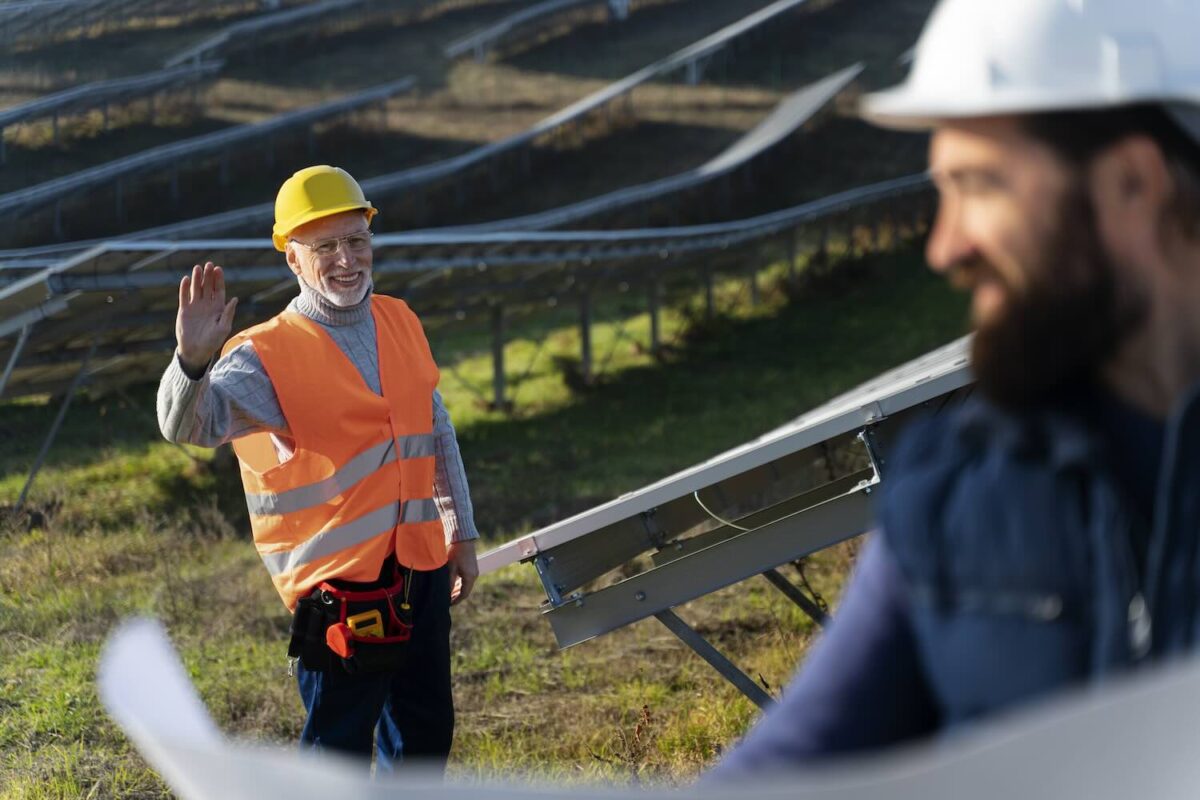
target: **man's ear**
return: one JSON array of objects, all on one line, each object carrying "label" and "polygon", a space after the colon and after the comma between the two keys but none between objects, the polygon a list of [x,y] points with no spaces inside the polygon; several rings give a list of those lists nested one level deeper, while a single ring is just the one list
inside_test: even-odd
[{"label": "man's ear", "polygon": [[1094,158],[1088,173],[1091,197],[1098,229],[1103,241],[1119,254],[1123,251],[1142,249],[1145,257],[1145,247],[1159,247],[1168,209],[1176,187],[1160,145],[1148,136],[1138,134],[1126,137],[1102,151]]},{"label": "man's ear", "polygon": [[295,276],[301,276],[301,269],[297,249],[291,242],[288,242],[285,249],[285,256],[287,264]]}]

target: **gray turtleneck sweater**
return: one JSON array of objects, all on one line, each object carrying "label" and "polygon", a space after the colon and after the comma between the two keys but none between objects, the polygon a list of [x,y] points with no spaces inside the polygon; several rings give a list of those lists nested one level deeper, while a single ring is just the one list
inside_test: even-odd
[{"label": "gray turtleneck sweater", "polygon": [[[188,376],[175,354],[161,379],[157,400],[158,421],[163,435],[170,441],[213,447],[251,433],[266,430],[286,437],[288,426],[274,389],[251,342],[246,342],[231,350],[201,376]],[[370,296],[348,309],[335,306],[300,280],[301,292],[287,308],[320,324],[360,372],[367,385],[377,393],[381,393],[374,319],[370,309]],[[469,489],[452,423],[439,393],[435,390],[433,398],[435,453],[435,499],[449,541],[462,541],[477,538]]]}]

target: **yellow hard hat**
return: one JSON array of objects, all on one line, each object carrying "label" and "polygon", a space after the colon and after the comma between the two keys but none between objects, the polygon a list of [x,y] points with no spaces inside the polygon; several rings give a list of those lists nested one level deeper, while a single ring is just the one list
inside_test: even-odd
[{"label": "yellow hard hat", "polygon": [[369,224],[377,211],[365,198],[360,186],[350,174],[339,168],[326,165],[318,165],[299,170],[281,185],[275,203],[275,222],[273,228],[273,241],[275,248],[281,252],[285,250],[289,234],[302,225],[317,219],[352,210],[364,210]]}]

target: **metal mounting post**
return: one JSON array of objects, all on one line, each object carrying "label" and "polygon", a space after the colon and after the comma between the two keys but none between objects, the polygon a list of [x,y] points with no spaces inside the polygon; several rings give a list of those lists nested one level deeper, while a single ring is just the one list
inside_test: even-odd
[{"label": "metal mounting post", "polygon": [[593,378],[591,323],[592,313],[591,296],[590,291],[584,290],[579,294],[580,314],[580,367],[583,383],[591,385]]},{"label": "metal mounting post", "polygon": [[762,573],[763,577],[791,600],[808,616],[822,628],[828,623],[828,616],[819,606],[786,578],[776,569],[771,569]]},{"label": "metal mounting post", "polygon": [[506,406],[506,381],[504,357],[504,308],[500,305],[494,305],[491,310],[492,355],[493,365],[493,405],[496,410],[503,410]]},{"label": "metal mounting post", "polygon": [[3,375],[0,379],[0,397],[2,397],[16,365],[27,342],[33,326],[31,323],[22,326],[19,336],[5,368]]},{"label": "metal mounting post", "polygon": [[32,467],[28,478],[17,500],[13,510],[18,512],[23,506],[27,497],[64,420],[73,398],[88,372],[91,360],[97,348],[97,344],[93,341],[81,365],[65,395],[57,415]]},{"label": "metal mounting post", "polygon": [[774,701],[762,688],[670,609],[655,613],[655,617],[683,642],[728,680],[749,699],[762,709],[768,708]]},{"label": "metal mounting post", "polygon": [[553,555],[544,554],[536,557],[533,562],[549,601],[551,605],[557,607],[562,605],[564,601],[561,588],[554,582],[550,570],[550,565],[554,559]]},{"label": "metal mounting post", "polygon": [[797,240],[798,232],[794,230],[786,233],[786,240],[788,263],[788,280],[791,285],[796,283],[798,271],[798,244]]},{"label": "metal mounting post", "polygon": [[661,348],[660,305],[660,284],[652,279],[648,286],[648,309],[650,320],[650,351],[652,355],[657,356]]},{"label": "metal mounting post", "polygon": [[712,270],[706,267],[704,271],[705,291],[705,318],[710,321],[715,317],[715,297],[714,278]]}]

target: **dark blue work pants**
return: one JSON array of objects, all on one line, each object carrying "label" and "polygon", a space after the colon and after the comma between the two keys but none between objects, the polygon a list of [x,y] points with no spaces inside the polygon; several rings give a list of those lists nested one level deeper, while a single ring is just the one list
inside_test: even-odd
[{"label": "dark blue work pants", "polygon": [[404,757],[418,762],[420,766],[444,770],[453,737],[454,713],[451,688],[449,635],[450,627],[448,567],[428,572],[413,571],[409,599],[414,611],[414,627],[411,642],[412,655],[402,669],[394,672],[367,674],[348,674],[339,665],[320,671],[305,669],[302,663],[296,663],[299,690],[308,715],[300,738],[302,751],[334,751],[371,760],[373,745],[377,745],[376,772],[383,775],[395,771]]}]

